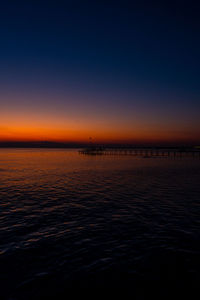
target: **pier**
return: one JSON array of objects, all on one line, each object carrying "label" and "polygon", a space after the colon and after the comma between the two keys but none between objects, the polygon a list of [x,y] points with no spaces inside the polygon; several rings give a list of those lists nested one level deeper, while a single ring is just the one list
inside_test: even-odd
[{"label": "pier", "polygon": [[129,148],[123,147],[110,147],[106,148],[102,147],[89,147],[78,151],[80,154],[89,155],[123,155],[140,156],[145,158],[154,157],[196,157],[200,158],[200,148],[190,147],[192,148],[184,147],[127,147]]}]

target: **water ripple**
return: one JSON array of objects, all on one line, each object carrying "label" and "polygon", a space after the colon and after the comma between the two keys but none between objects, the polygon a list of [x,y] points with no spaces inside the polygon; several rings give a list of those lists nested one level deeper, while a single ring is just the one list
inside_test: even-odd
[{"label": "water ripple", "polygon": [[139,279],[194,279],[199,278],[199,269],[200,263],[199,252],[200,174],[200,161],[196,160],[151,159],[115,157],[80,157],[76,151],[43,151],[40,156],[40,150],[26,151],[15,151],[1,150],[0,205],[0,258],[2,293],[9,299],[25,299],[26,291],[30,289],[33,299],[41,285],[48,286],[49,295],[74,285],[85,286],[91,284],[95,286],[114,286],[119,283],[130,284]]}]

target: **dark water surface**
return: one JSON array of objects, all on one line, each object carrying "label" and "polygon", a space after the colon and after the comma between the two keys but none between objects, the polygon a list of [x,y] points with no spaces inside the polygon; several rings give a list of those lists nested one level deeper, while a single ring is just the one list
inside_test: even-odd
[{"label": "dark water surface", "polygon": [[46,295],[64,295],[68,288],[93,287],[97,288],[118,286],[129,287],[142,280],[172,280],[177,282],[185,280],[200,280],[200,249],[199,245],[200,213],[200,160],[187,158],[143,158],[127,156],[89,156],[79,155],[77,150],[1,149],[0,154],[0,284],[1,299],[41,299]]}]

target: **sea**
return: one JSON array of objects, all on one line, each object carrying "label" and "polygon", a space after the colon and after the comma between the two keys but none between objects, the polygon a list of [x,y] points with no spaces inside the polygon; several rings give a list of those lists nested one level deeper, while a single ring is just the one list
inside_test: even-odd
[{"label": "sea", "polygon": [[81,155],[77,149],[0,149],[0,299],[45,299],[50,296],[59,299],[67,295],[69,290],[92,289],[101,290],[105,288],[136,288],[141,282],[168,283],[173,282],[181,285],[186,281],[199,282],[200,278],[200,159],[196,157],[154,157],[150,158],[130,155]]}]

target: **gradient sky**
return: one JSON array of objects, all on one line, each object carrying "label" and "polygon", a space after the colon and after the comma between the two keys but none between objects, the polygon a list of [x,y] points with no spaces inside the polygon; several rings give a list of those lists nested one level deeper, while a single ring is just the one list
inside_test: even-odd
[{"label": "gradient sky", "polygon": [[110,1],[44,1],[5,1],[1,4],[0,15],[0,141],[66,141],[87,142],[91,136],[95,142],[149,142],[200,143],[200,22],[199,18],[200,4],[190,1]]}]

